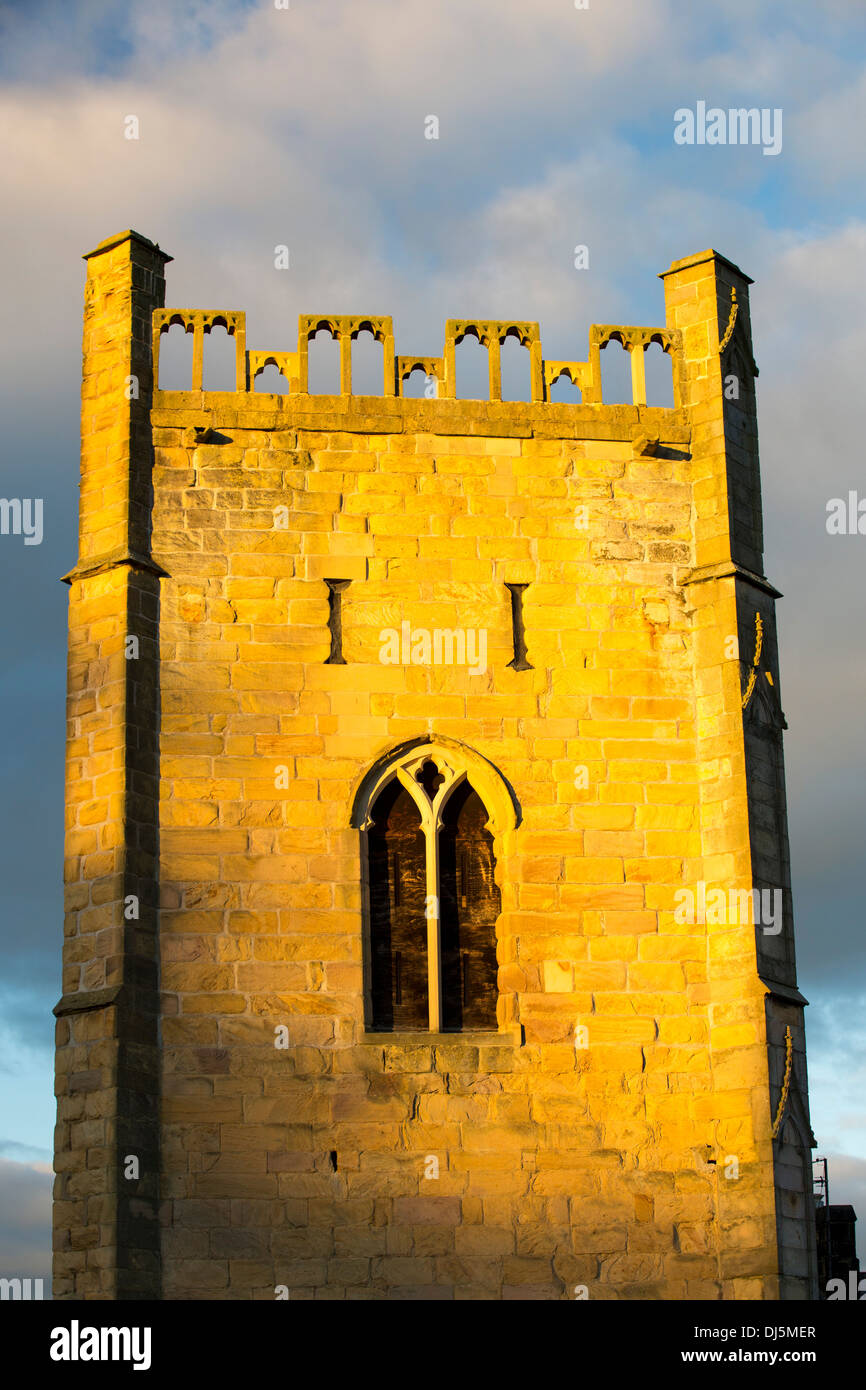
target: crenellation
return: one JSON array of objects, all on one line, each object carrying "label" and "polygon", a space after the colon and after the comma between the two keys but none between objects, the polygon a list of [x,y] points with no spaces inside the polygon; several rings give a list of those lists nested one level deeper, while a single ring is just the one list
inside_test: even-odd
[{"label": "crenellation", "polygon": [[[240,311],[209,311],[185,309],[160,309],[153,314],[153,378],[158,381],[160,337],[176,324],[193,335],[192,381],[189,391],[158,391],[167,412],[185,407],[212,410],[221,396],[228,410],[222,417],[227,425],[234,423],[233,393],[202,391],[204,338],[214,327],[221,326],[236,339],[236,393],[256,394],[262,422],[279,431],[279,417],[270,413],[273,406],[282,407],[282,398],[255,392],[255,380],[272,364],[287,383],[289,398],[303,397],[341,412],[352,406],[352,343],[364,331],[383,345],[383,385],[381,401],[364,396],[366,406],[386,410],[388,398],[404,398],[404,382],[418,369],[435,388],[429,400],[456,402],[455,347],[471,335],[489,352],[489,402],[502,404],[501,389],[500,347],[511,337],[530,353],[531,403],[550,402],[550,390],[562,376],[579,388],[583,404],[599,405],[602,401],[600,353],[610,341],[619,341],[631,357],[634,407],[650,412],[649,419],[666,408],[647,406],[644,366],[645,349],[656,342],[672,360],[674,410],[682,405],[683,341],[679,330],[593,324],[589,334],[589,358],[587,362],[544,361],[538,323],[480,320],[447,320],[443,356],[394,356],[393,322],[389,316],[300,315],[297,351],[246,350],[245,314]],[[308,342],[322,330],[340,345],[340,391],[338,396],[310,396],[308,382]],[[552,420],[571,423],[574,406],[554,405]]]}]

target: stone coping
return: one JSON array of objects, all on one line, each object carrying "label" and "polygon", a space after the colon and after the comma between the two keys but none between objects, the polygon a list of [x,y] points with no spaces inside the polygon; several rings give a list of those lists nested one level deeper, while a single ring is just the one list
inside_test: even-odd
[{"label": "stone coping", "polygon": [[388,435],[402,433],[556,439],[594,439],[629,442],[647,426],[666,445],[689,445],[692,427],[686,409],[651,406],[508,402],[480,400],[421,400],[412,398],[368,396],[283,396],[260,393],[165,391],[154,391],[150,422],[156,428],[305,429],[314,432],[352,432]]}]

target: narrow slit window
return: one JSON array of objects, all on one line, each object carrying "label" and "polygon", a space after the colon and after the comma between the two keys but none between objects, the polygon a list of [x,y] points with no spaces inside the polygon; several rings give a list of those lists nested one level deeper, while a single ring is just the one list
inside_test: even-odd
[{"label": "narrow slit window", "polygon": [[342,623],[342,596],[351,581],[347,580],[330,580],[325,580],[329,591],[329,616],[328,623],[331,641],[330,653],[325,664],[346,664],[342,649],[343,628]]},{"label": "narrow slit window", "polygon": [[530,586],[524,584],[506,584],[511,600],[512,636],[514,656],[508,664],[508,668],[520,671],[533,669],[527,658],[523,605],[524,592]]}]

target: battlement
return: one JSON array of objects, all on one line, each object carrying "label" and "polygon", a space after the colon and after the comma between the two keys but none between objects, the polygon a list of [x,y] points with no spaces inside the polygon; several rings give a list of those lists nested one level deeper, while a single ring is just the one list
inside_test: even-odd
[{"label": "battlement", "polygon": [[436,382],[436,399],[456,400],[455,348],[467,337],[474,337],[488,352],[489,402],[502,402],[501,346],[512,337],[530,354],[530,403],[551,402],[551,389],[563,376],[581,391],[581,404],[603,405],[600,354],[610,342],[619,342],[630,358],[633,406],[647,406],[644,353],[655,342],[671,357],[674,408],[680,407],[684,398],[682,336],[678,329],[608,324],[590,326],[588,360],[544,360],[538,322],[505,320],[447,320],[442,356],[396,355],[391,316],[300,315],[296,352],[247,349],[244,311],[168,308],[153,312],[153,364],[155,385],[159,388],[159,358],[161,337],[176,323],[193,335],[192,392],[203,391],[204,336],[219,326],[235,339],[235,392],[252,393],[256,379],[271,364],[288,383],[290,395],[309,395],[308,343],[322,330],[340,344],[340,395],[352,396],[351,344],[363,333],[369,333],[383,346],[383,397],[403,397],[404,384],[416,370]]}]

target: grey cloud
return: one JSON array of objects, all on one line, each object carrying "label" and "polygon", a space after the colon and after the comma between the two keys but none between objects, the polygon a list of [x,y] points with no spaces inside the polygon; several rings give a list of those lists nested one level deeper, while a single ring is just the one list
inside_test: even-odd
[{"label": "grey cloud", "polygon": [[50,1167],[46,1164],[21,1163],[0,1157],[0,1278],[44,1278],[46,1295],[50,1289],[51,1253],[51,1198],[53,1179]]}]

